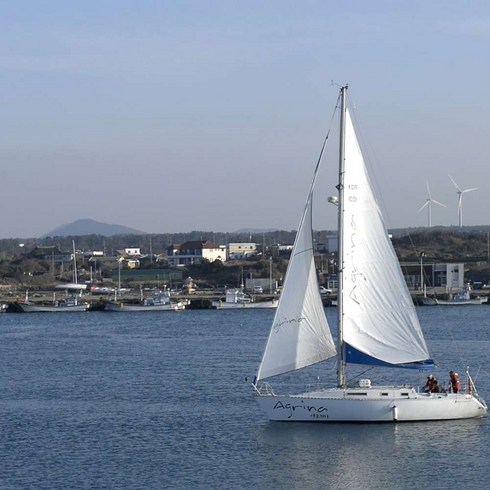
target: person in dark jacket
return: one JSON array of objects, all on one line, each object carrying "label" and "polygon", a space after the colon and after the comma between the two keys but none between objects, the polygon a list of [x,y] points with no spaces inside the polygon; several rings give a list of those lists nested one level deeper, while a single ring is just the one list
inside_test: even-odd
[{"label": "person in dark jacket", "polygon": [[424,387],[424,391],[427,393],[429,393],[433,392],[434,385],[437,384],[437,381],[431,373],[427,378],[427,381]]}]

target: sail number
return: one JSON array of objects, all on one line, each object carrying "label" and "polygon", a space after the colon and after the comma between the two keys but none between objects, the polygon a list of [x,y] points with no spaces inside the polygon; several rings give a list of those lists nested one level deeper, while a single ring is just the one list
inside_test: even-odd
[{"label": "sail number", "polygon": [[[347,189],[350,191],[357,191],[358,189],[358,185],[354,184],[351,184],[347,186]],[[357,197],[355,196],[348,196],[348,201],[353,203],[357,202]]]},{"label": "sail number", "polygon": [[319,413],[314,413],[310,415],[310,418],[317,419],[328,419],[328,415],[327,414]]}]

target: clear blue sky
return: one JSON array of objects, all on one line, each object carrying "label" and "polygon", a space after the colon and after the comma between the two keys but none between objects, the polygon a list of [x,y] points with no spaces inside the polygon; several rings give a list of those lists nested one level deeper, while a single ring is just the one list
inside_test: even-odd
[{"label": "clear blue sky", "polygon": [[[0,237],[34,237],[82,217],[156,233],[198,230],[231,231],[245,227],[296,229],[321,142],[329,125],[338,90],[329,82],[349,83],[370,165],[375,173],[389,227],[426,226],[427,213],[416,213],[427,197],[426,180],[430,183],[433,198],[448,206],[432,208],[433,225],[457,225],[457,195],[448,173],[464,188],[481,187],[464,196],[464,224],[489,224],[490,184],[490,78],[489,73],[490,5],[483,1],[256,1],[54,1],[3,2],[0,8],[0,203],[2,219]],[[335,217],[325,200],[316,206],[324,208],[315,226],[320,229],[334,229]],[[325,165],[324,196],[334,194],[334,163]]]}]

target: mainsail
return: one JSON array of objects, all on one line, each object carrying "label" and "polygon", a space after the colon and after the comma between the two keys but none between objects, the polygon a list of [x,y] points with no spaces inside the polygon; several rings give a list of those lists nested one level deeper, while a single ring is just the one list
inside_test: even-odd
[{"label": "mainsail", "polygon": [[327,321],[320,295],[314,260],[312,233],[312,190],[308,198],[292,252],[283,288],[266,347],[257,375],[257,380],[273,376],[308,366],[332,357],[337,353]]},{"label": "mainsail", "polygon": [[[347,109],[345,129],[345,161],[342,240],[344,252],[342,268],[343,274],[343,336],[347,362],[364,362],[370,358],[393,364],[401,364],[428,360],[429,354],[413,304],[395,253],[383,222],[381,212],[375,199],[350,116]],[[353,355],[358,350],[363,361],[355,360]]]}]

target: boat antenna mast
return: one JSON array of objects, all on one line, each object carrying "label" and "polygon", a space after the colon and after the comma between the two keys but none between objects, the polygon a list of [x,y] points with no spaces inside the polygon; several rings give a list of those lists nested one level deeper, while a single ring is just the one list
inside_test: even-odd
[{"label": "boat antenna mast", "polygon": [[345,348],[343,340],[343,276],[344,262],[343,225],[344,203],[344,185],[345,163],[345,121],[348,85],[346,84],[340,88],[340,102],[341,106],[340,115],[340,132],[339,155],[339,182],[337,187],[339,200],[338,201],[338,255],[339,259],[338,276],[338,318],[337,322],[338,344],[337,353],[338,358],[337,381],[338,387],[346,388],[345,359]]}]

